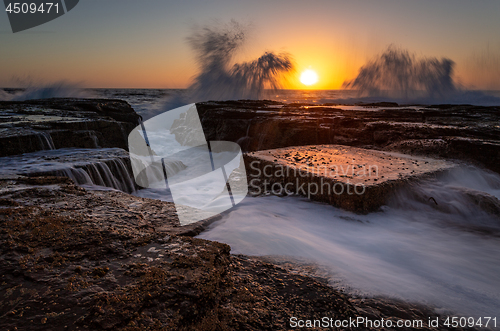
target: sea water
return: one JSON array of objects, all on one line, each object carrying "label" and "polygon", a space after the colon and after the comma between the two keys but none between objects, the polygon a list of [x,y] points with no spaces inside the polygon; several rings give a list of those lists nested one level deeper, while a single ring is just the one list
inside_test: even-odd
[{"label": "sea water", "polygon": [[500,196],[500,176],[477,168],[463,167],[433,181],[428,181],[400,190],[381,211],[360,215],[295,196],[280,197],[274,196],[248,197],[198,237],[228,243],[233,254],[286,256],[294,258],[306,258],[319,264],[329,271],[331,283],[339,288],[346,288],[348,292],[368,296],[382,295],[431,305],[443,311],[449,311],[467,316],[496,316],[500,303],[500,217],[484,210],[478,197],[498,203]]}]

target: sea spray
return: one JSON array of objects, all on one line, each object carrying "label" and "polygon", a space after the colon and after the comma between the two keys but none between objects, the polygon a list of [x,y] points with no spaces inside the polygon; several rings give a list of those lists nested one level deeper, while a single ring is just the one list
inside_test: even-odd
[{"label": "sea spray", "polygon": [[13,94],[8,92],[4,90],[1,90],[0,88],[0,101],[8,101],[12,99],[13,95]]},{"label": "sea spray", "polygon": [[344,87],[358,90],[361,96],[384,96],[408,99],[416,97],[420,97],[439,98],[447,96],[457,90],[453,78],[454,61],[444,58],[440,60],[436,58],[419,58],[405,50],[391,46],[375,60],[370,61],[361,68],[356,78],[350,81],[345,82]]},{"label": "sea spray", "polygon": [[[343,85],[344,93],[336,98],[322,98],[316,101],[320,103],[354,104],[380,102],[395,102],[401,104],[420,104],[424,105],[443,104],[470,104],[488,106],[500,106],[500,98],[481,91],[469,90],[461,86],[454,79],[454,62],[447,58],[432,58],[418,57],[408,51],[390,45],[386,51],[360,68],[358,75],[352,80],[345,81]],[[356,96],[352,96],[352,92],[356,92]]]},{"label": "sea spray", "polygon": [[266,52],[259,58],[250,62],[230,64],[235,54],[245,42],[249,30],[234,20],[225,26],[208,26],[197,30],[187,39],[196,54],[200,72],[190,87],[193,98],[197,101],[239,99],[259,99],[262,95],[264,88],[279,88],[284,75],[293,69],[293,64],[290,55],[284,53],[278,54],[271,52]]},{"label": "sea spray", "polygon": [[29,83],[25,88],[19,90],[14,93],[8,93],[4,91],[0,91],[0,101],[20,101],[40,99],[59,98],[83,98],[93,96],[88,92],[81,88],[78,84],[65,81],[57,81],[57,82],[42,84]]},{"label": "sea spray", "polygon": [[[177,95],[167,101],[163,111],[175,108],[189,103],[213,100],[228,100],[259,99],[263,97],[265,89],[279,89],[286,80],[287,75],[294,71],[294,63],[290,54],[284,53],[265,52],[262,56],[252,61],[239,63],[233,63],[234,57],[244,44],[248,34],[248,29],[232,19],[227,25],[216,25],[197,28],[188,39],[189,43],[196,55],[199,68],[199,72],[189,87],[186,95]],[[156,114],[147,114],[148,118]]]}]

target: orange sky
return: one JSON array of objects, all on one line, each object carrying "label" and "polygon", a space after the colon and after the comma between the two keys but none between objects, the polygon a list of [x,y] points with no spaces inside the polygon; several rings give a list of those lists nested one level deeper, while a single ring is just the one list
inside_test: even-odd
[{"label": "orange sky", "polygon": [[475,2],[456,0],[431,1],[425,0],[408,2],[392,0],[354,1],[317,0],[308,2],[291,0],[220,1],[212,2],[197,0],[183,2],[152,0],[146,2],[114,0],[100,1],[81,1],[75,9],[58,19],[28,31],[12,34],[7,20],[0,20],[0,87],[14,87],[30,81],[36,84],[65,80],[87,87],[144,88],[186,88],[197,71],[195,59],[186,41],[193,25],[211,23],[214,18],[225,23],[232,18],[252,26],[249,39],[235,60],[252,60],[268,51],[291,53],[297,63],[297,72],[290,80],[289,88],[308,88],[299,82],[299,74],[306,69],[313,69],[319,76],[319,82],[309,87],[315,89],[339,89],[344,81],[354,78],[362,65],[392,44],[410,51],[418,56],[447,57],[456,62],[456,76],[464,86],[476,88],[500,89],[500,41],[497,36],[500,29],[500,1]]}]

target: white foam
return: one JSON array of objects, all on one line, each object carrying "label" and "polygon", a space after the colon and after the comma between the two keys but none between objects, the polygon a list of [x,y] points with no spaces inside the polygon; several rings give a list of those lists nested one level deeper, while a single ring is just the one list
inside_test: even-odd
[{"label": "white foam", "polygon": [[[465,188],[487,192],[492,196],[500,197],[500,176],[474,168],[467,168],[443,177],[439,181],[426,183],[401,192],[383,211],[364,215],[359,215],[294,196],[281,198],[275,196],[247,198],[208,230],[198,237],[228,243],[235,254],[259,255],[283,255],[311,259],[329,268],[333,274],[332,282],[340,280],[354,291],[370,295],[385,295],[429,304],[469,316],[487,316],[496,314],[500,305],[500,219],[482,210],[463,194]],[[434,197],[438,204],[421,198]]]}]

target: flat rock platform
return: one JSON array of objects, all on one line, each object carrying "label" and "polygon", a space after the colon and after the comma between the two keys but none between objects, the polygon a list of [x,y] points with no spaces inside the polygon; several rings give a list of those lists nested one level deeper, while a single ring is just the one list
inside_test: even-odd
[{"label": "flat rock platform", "polygon": [[392,193],[399,188],[419,180],[435,176],[456,167],[454,163],[442,160],[395,153],[378,151],[340,145],[313,145],[282,148],[246,153],[245,160],[250,191],[257,195],[266,192],[299,194],[314,200],[328,203],[347,210],[363,213],[374,211],[386,203]]}]

